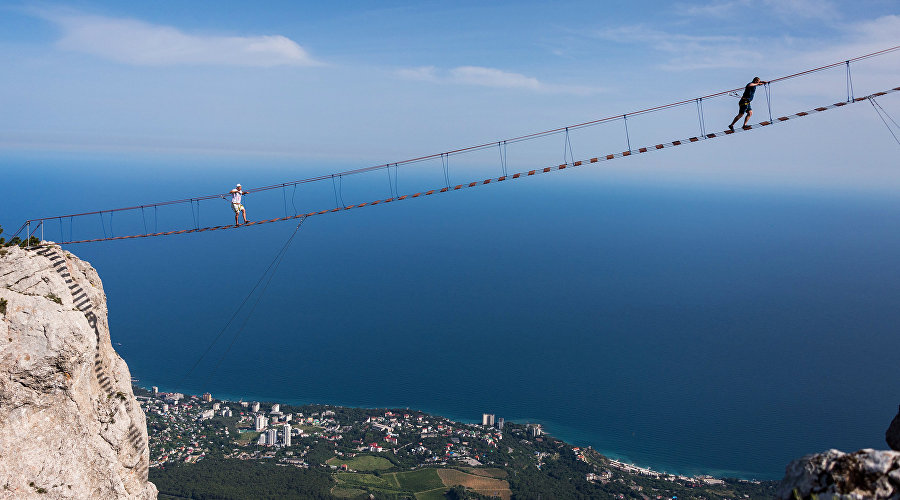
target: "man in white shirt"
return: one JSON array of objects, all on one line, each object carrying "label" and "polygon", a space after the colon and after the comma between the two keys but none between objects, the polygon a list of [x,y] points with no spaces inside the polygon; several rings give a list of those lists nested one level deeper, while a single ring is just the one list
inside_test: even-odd
[{"label": "man in white shirt", "polygon": [[239,225],[239,214],[243,214],[244,223],[248,222],[245,208],[242,204],[242,195],[248,194],[248,192],[242,190],[241,184],[237,184],[235,188],[230,191],[231,197],[231,204],[235,214],[235,226]]}]

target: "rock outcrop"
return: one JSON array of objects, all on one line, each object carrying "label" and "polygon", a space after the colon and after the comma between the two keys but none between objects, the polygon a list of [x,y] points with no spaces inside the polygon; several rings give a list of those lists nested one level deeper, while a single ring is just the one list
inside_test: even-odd
[{"label": "rock outcrop", "polygon": [[900,410],[894,418],[886,431],[885,438],[888,445],[892,450],[900,451]]},{"label": "rock outcrop", "polygon": [[55,246],[26,251],[14,246],[0,251],[0,291],[0,498],[146,499],[157,498],[156,488],[148,479],[149,453],[145,417],[133,394],[128,367],[112,348],[108,326],[106,298],[98,274],[91,265]]},{"label": "rock outcrop", "polygon": [[816,498],[820,500],[842,499],[900,499],[900,452],[865,449],[852,453],[845,453],[834,450],[801,458],[788,465],[785,476],[776,490],[776,498],[785,500]]}]

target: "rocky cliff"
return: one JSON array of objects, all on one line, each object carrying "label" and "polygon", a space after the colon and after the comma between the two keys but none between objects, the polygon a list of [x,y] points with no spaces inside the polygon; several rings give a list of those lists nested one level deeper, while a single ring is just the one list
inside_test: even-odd
[{"label": "rocky cliff", "polygon": [[11,246],[0,251],[0,292],[0,498],[126,498],[143,499],[156,498],[156,488],[148,479],[149,453],[145,418],[132,392],[130,374],[126,364],[112,348],[108,326],[106,298],[98,274],[91,265],[55,246],[29,251]]},{"label": "rocky cliff", "polygon": [[900,451],[900,409],[894,418],[886,431],[885,436],[886,442],[891,449],[895,451]]},{"label": "rocky cliff", "polygon": [[834,450],[804,457],[793,462],[787,467],[785,477],[780,484],[776,492],[777,499],[810,499],[815,498],[820,500],[835,499],[900,499],[900,452],[866,449],[851,453]]}]

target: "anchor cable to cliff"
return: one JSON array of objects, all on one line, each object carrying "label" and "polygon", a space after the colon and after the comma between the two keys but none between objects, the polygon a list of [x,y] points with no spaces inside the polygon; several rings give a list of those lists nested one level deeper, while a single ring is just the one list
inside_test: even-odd
[{"label": "anchor cable to cliff", "polygon": [[[868,99],[872,105],[879,117],[899,146],[900,144],[900,139],[894,131],[894,126],[900,131],[900,126],[886,110],[876,101],[874,96],[869,96]],[[888,124],[888,119],[893,124],[893,128],[889,122]],[[884,118],[887,117],[887,120]]]},{"label": "anchor cable to cliff", "polygon": [[301,216],[299,222],[290,236],[260,276],[255,284],[219,332],[187,372],[179,381],[177,386],[182,386],[184,382],[194,371],[232,324],[253,296],[262,283],[265,282],[256,297],[241,325],[235,332],[228,346],[210,372],[204,384],[206,386],[225,358],[248,323],[261,299],[272,280],[279,266],[283,260],[292,242],[307,216]]}]

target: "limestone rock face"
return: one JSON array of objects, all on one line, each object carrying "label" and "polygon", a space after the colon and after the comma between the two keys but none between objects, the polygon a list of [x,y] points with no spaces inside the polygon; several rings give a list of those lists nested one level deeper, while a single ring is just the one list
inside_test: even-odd
[{"label": "limestone rock face", "polygon": [[804,499],[816,498],[821,500],[838,499],[900,499],[900,452],[865,449],[852,453],[844,453],[833,449],[823,453],[810,455],[794,461],[786,467],[786,474],[776,491],[776,498],[785,500],[797,498]]},{"label": "limestone rock face", "polygon": [[887,443],[890,448],[896,451],[900,451],[900,411],[897,412],[899,413],[895,416],[886,432],[885,438]]},{"label": "limestone rock face", "polygon": [[27,251],[10,246],[0,258],[0,498],[156,499],[156,487],[148,481],[149,452],[145,417],[132,392],[130,374],[126,364],[112,348],[108,326],[106,298],[98,274],[91,265],[55,246]]}]

